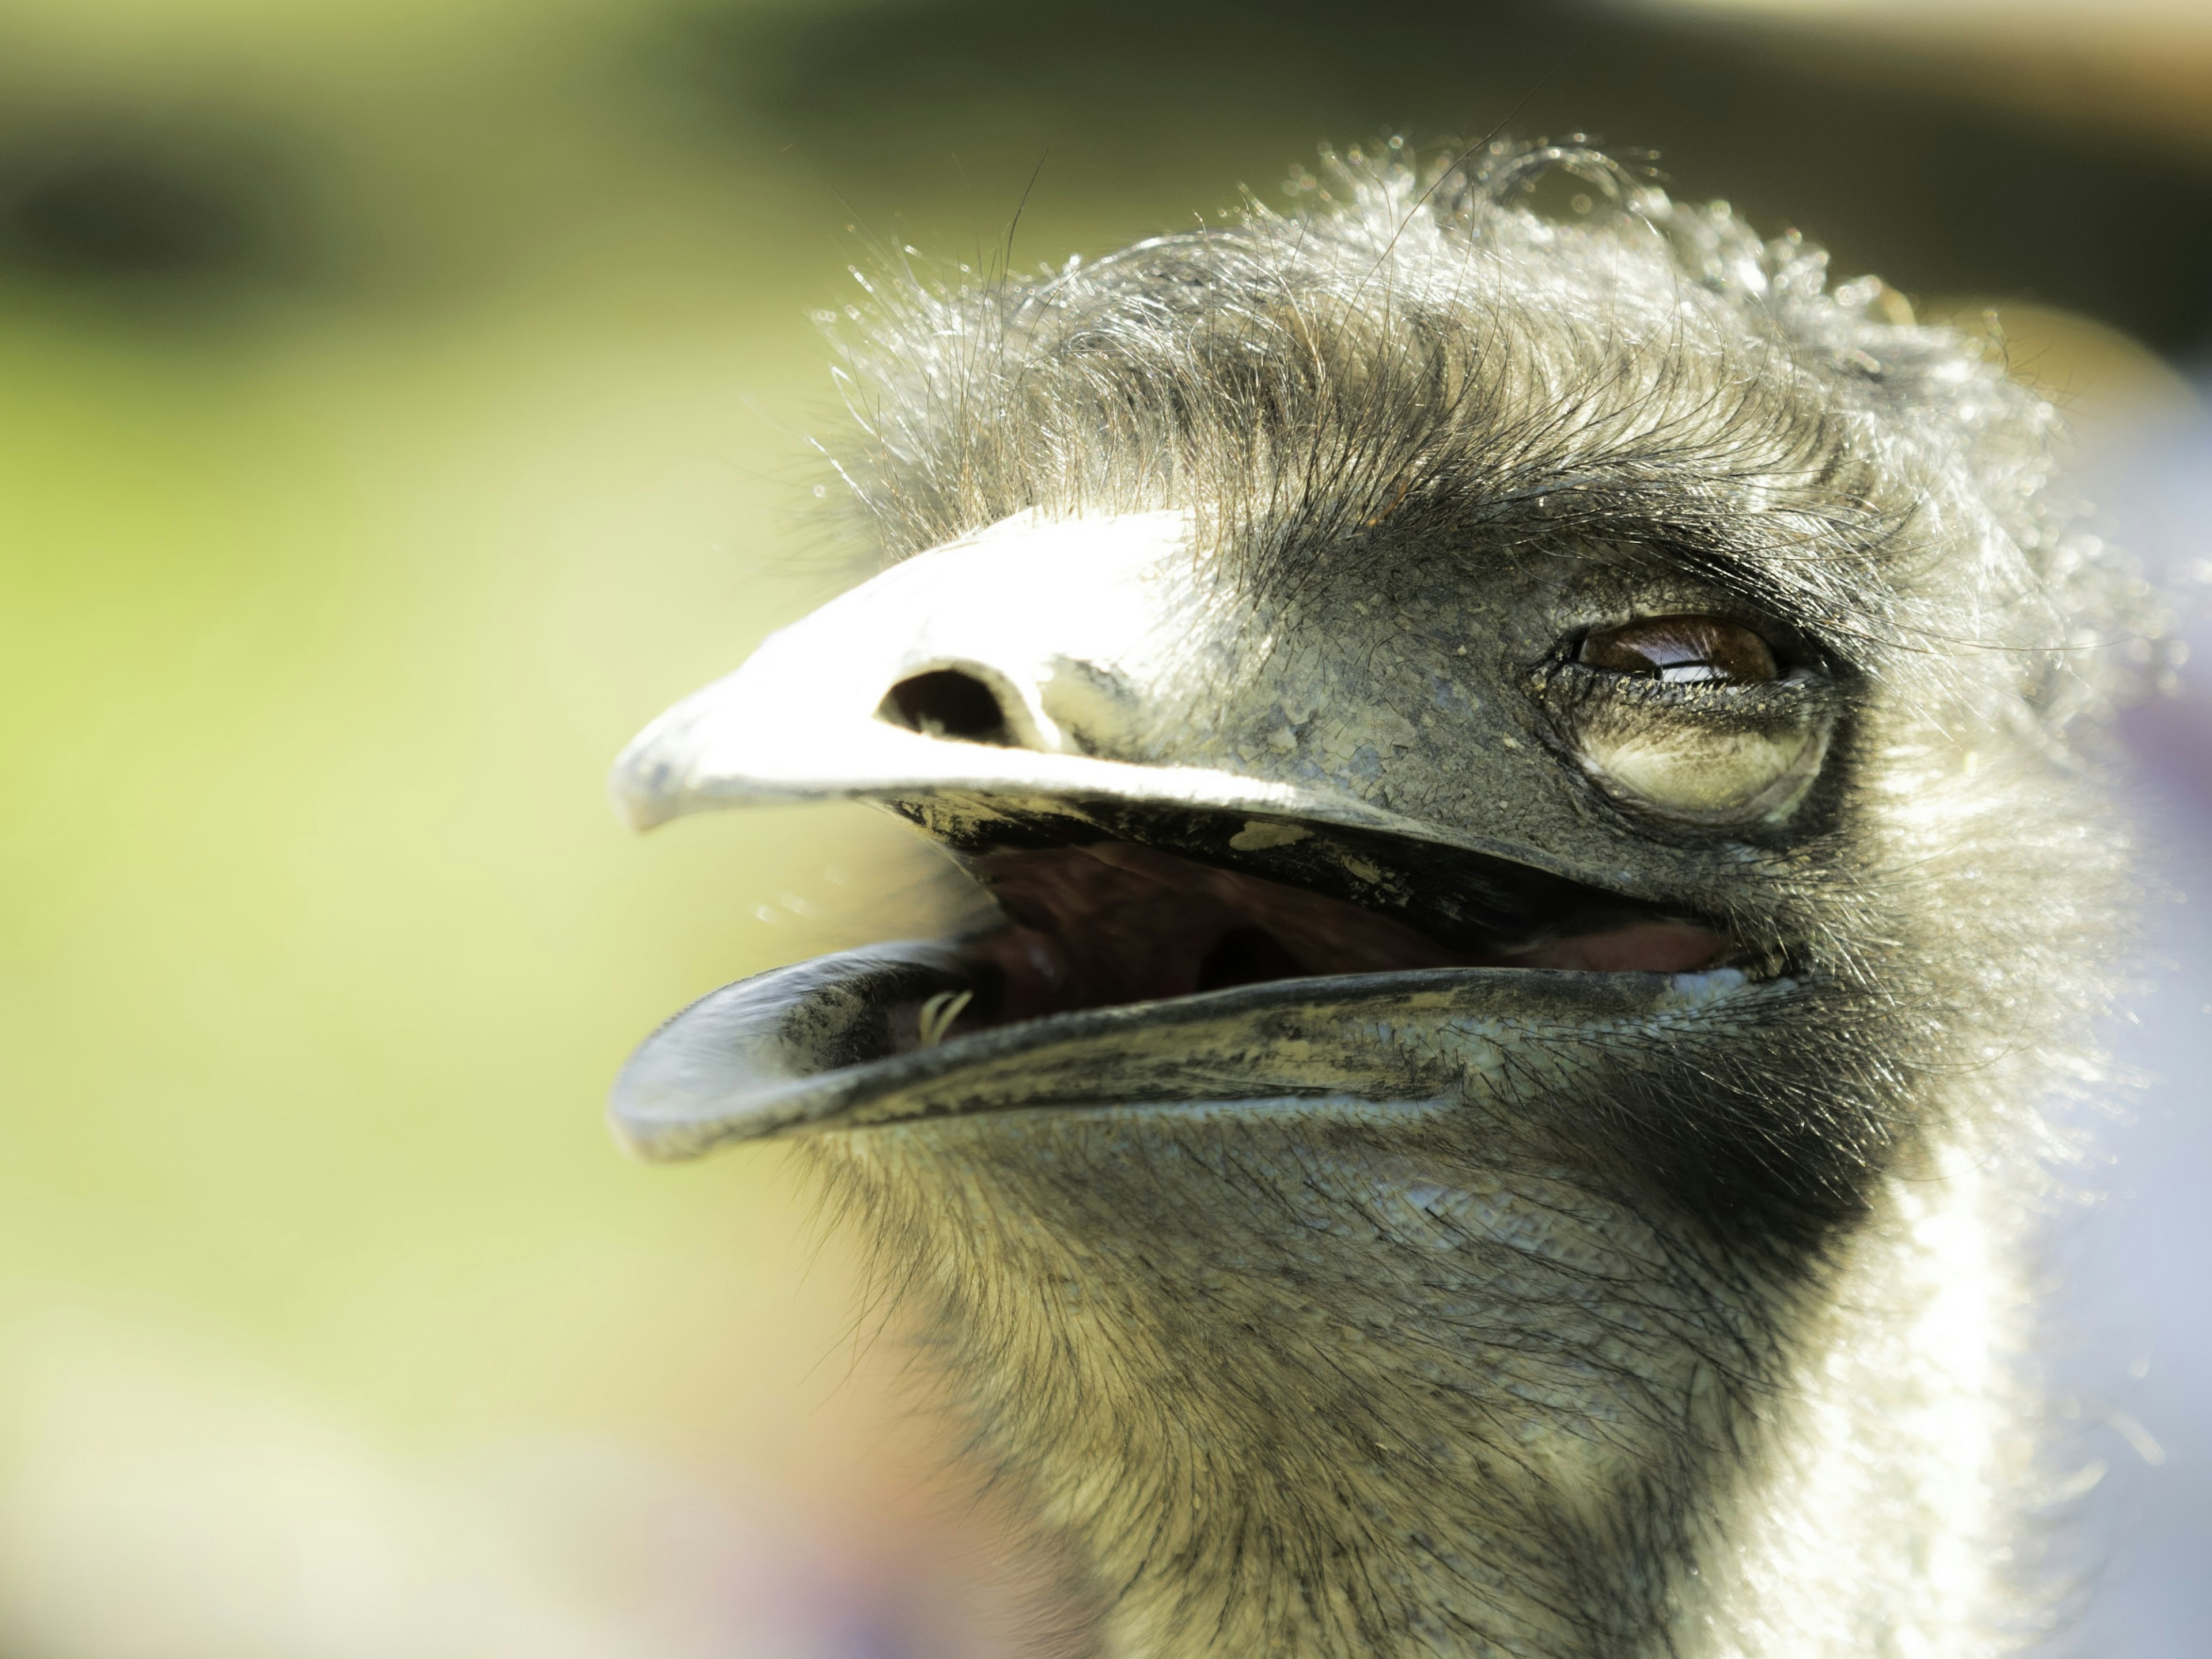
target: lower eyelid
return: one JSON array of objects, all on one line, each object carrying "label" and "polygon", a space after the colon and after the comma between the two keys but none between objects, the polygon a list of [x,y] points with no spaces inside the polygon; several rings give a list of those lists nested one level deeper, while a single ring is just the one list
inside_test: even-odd
[{"label": "lower eyelid", "polygon": [[[1589,734],[1582,744],[1584,762],[1599,777],[1662,809],[1699,817],[1756,809],[1766,796],[1817,771],[1824,736],[1818,729],[1767,734],[1692,730]],[[1794,799],[1764,802],[1770,808],[1784,811]]]}]

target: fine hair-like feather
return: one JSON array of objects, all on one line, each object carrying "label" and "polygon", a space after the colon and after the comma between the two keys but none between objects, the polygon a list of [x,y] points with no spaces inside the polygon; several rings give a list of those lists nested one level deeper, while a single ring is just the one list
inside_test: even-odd
[{"label": "fine hair-like feather", "polygon": [[[1960,333],[1920,325],[1877,279],[1829,283],[1826,255],[1795,234],[1762,239],[1723,204],[1688,206],[1595,149],[1495,142],[1421,163],[1397,140],[1294,174],[1295,211],[1264,208],[1046,274],[941,284],[910,264],[866,275],[873,305],[839,340],[853,432],[828,444],[873,548],[895,561],[1009,518],[1187,510],[1217,588],[1275,617],[1352,618],[1351,595],[1407,608],[1443,592],[1580,568],[1578,549],[1743,598],[1837,668],[1839,741],[1804,836],[1748,843],[1685,882],[1771,975],[1802,981],[1796,1012],[1717,1044],[1655,1044],[1632,1082],[1603,1101],[1565,1098],[1534,1057],[1501,1110],[1392,1127],[1316,1114],[969,1121],[828,1138],[820,1162],[918,1312],[988,1460],[1073,1547],[1114,1652],[1158,1659],[1203,1654],[1984,1655],[2034,1631],[2042,1601],[2023,1580],[2040,1479],[2019,1253],[2055,1146],[2039,1109],[2096,1077],[2089,1033],[2128,890],[2100,732],[2159,632],[2146,585],[2089,527],[2052,465],[2055,410]],[[1409,809],[1392,785],[1298,753],[1297,776]],[[1540,216],[1528,192],[1565,180],[1567,213]]]}]

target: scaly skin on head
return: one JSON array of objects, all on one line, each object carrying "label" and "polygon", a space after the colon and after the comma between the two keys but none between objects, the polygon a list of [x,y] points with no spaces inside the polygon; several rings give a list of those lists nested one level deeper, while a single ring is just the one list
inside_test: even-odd
[{"label": "scaly skin on head", "polygon": [[[1332,164],[1308,211],[1162,239],[1054,276],[942,289],[902,273],[847,354],[859,432],[839,461],[890,569],[650,728],[618,764],[617,788],[641,823],[748,799],[863,797],[907,816],[999,891],[1012,921],[969,941],[850,953],[715,993],[650,1041],[617,1085],[617,1123],[654,1156],[767,1134],[799,1135],[925,1322],[983,1449],[1073,1543],[1115,1655],[1983,1655],[2033,1620],[2008,1563],[2030,1474],[2035,1413],[2015,1371],[2023,1295],[2012,1251],[2039,1191],[2039,1102],[2078,1079],[2124,883],[2092,732],[2121,682],[2113,641],[2151,631],[2130,574],[2051,489],[2051,410],[1948,332],[1887,320],[1873,281],[1830,289],[1816,249],[1756,238],[1723,207],[1680,207],[1591,152],[1498,146],[1419,171],[1395,148]],[[1565,167],[1601,200],[1567,225],[1516,205],[1540,171]]]}]

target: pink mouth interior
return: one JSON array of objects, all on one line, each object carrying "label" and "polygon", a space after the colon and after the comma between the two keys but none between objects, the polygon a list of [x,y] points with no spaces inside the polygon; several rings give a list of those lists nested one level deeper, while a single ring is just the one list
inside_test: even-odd
[{"label": "pink mouth interior", "polygon": [[974,870],[1014,921],[969,943],[969,957],[996,970],[1001,989],[966,1011],[949,1029],[952,1034],[1066,1012],[1163,1000],[1256,982],[1455,966],[1676,973],[1714,966],[1730,949],[1728,937],[1692,922],[1669,919],[1594,917],[1580,930],[1571,920],[1544,936],[1476,952],[1442,945],[1401,921],[1297,887],[1206,865],[1135,842],[1114,842],[991,854],[975,860]]}]

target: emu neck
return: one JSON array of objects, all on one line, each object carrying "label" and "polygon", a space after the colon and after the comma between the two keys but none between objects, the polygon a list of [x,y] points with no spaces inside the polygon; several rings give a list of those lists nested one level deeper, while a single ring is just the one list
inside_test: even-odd
[{"label": "emu neck", "polygon": [[2025,1341],[2026,1297],[2018,1248],[2024,1224],[2021,1194],[2034,1187],[1972,1146],[1956,1141],[1936,1149],[1924,1172],[1891,1177],[1865,1225],[1838,1250],[1839,1266],[1796,1335],[1789,1378],[1759,1416],[1756,1448],[1718,1488],[1713,1521],[1674,1574],[1674,1613],[1662,1651],[1724,1659],[1763,1656],[1927,1655],[1953,1659],[2012,1650],[2022,1587],[2009,1573],[2033,1441],[2033,1407],[2015,1364]]},{"label": "emu neck", "polygon": [[1311,1125],[1151,1120],[1136,1114],[872,1133],[829,1143],[829,1169],[902,1271],[981,1443],[1082,1563],[1103,1616],[1101,1652],[1121,1659],[1414,1656],[1838,1656],[1984,1653],[2001,1551],[1999,1405],[2016,1300],[1991,1179],[1964,1146],[1942,1146],[1877,1189],[1869,1212],[1816,1269],[1759,1283],[1553,1169],[1480,1167],[1311,1133]]}]

